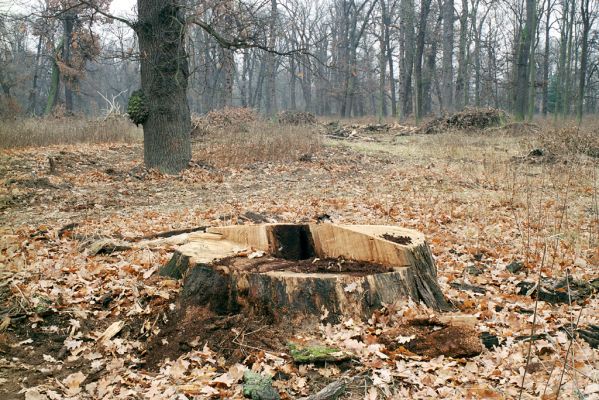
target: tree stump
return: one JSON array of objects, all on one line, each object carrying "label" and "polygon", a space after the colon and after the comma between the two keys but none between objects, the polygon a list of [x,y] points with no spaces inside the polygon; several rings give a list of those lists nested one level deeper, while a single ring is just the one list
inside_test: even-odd
[{"label": "tree stump", "polygon": [[167,265],[161,269],[161,274],[176,278],[183,278],[183,300],[208,308],[214,312],[223,314],[236,313],[241,311],[268,315],[276,321],[287,321],[298,323],[320,319],[330,322],[339,322],[342,317],[368,319],[374,310],[401,299],[412,298],[440,311],[450,308],[437,284],[435,263],[423,234],[416,231],[390,226],[315,224],[264,224],[256,225],[217,227],[209,228],[202,234],[196,234],[193,241],[180,247]]}]

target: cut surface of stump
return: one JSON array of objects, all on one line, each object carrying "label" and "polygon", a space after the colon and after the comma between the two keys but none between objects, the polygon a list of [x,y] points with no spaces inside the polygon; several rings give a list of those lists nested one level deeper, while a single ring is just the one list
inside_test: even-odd
[{"label": "cut surface of stump", "polygon": [[179,247],[168,264],[161,269],[161,274],[183,279],[183,297],[185,301],[207,307],[218,314],[229,314],[243,311],[267,315],[278,321],[302,322],[321,319],[330,322],[339,322],[342,317],[368,319],[374,310],[398,300],[411,298],[436,309],[448,309],[449,305],[438,287],[436,269],[430,249],[422,233],[393,226],[314,224],[263,224],[256,225],[216,227],[208,228],[205,233],[196,235],[192,242]]}]

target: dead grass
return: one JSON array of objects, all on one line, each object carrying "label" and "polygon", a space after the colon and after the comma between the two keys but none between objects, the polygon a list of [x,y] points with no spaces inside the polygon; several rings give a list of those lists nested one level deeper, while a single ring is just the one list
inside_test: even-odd
[{"label": "dead grass", "polygon": [[302,157],[307,159],[322,146],[320,137],[315,129],[305,126],[285,126],[264,121],[255,121],[244,124],[239,128],[221,128],[208,135],[200,138],[194,142],[194,158],[217,167],[247,165],[255,162],[296,161]]},{"label": "dead grass", "polygon": [[0,121],[0,148],[18,148],[36,146],[44,146],[60,144],[91,143],[118,142],[134,143],[142,141],[142,130],[124,118],[110,118],[106,120],[95,120],[76,117],[63,117],[59,118],[49,117],[47,118],[32,118]]}]

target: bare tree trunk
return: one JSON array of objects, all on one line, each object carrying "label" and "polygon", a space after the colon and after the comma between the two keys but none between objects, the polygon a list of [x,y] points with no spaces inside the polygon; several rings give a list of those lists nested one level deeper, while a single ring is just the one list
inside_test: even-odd
[{"label": "bare tree trunk", "polygon": [[[71,51],[73,31],[75,17],[71,12],[67,12],[64,17],[63,21],[64,37],[63,42],[64,44],[62,54],[62,60],[67,66],[71,67]],[[75,83],[76,77],[72,76],[65,76],[63,80],[65,99],[65,107],[67,114],[73,114],[73,94],[72,87]]]},{"label": "bare tree trunk", "polygon": [[[275,53],[269,52],[266,56],[266,75],[265,96],[264,101],[265,109],[264,111],[267,116],[272,116],[275,112],[276,105],[275,90],[276,78]],[[268,31],[269,32],[268,45],[269,49],[274,49],[276,41],[276,36],[277,8],[277,0],[271,0],[271,12]]]},{"label": "bare tree trunk", "polygon": [[461,110],[465,106],[466,73],[467,69],[466,62],[466,52],[468,28],[468,7],[469,5],[468,0],[462,0],[462,12],[460,16],[460,31],[458,51],[458,67],[456,84],[455,107],[457,110]]},{"label": "bare tree trunk", "polygon": [[391,98],[391,112],[393,117],[397,117],[397,102],[394,70],[393,55],[392,57],[393,50],[391,45],[390,32],[391,19],[389,13],[389,11],[386,0],[380,0],[381,4],[382,15],[384,30],[384,44],[386,60],[388,64],[389,73],[388,77],[390,86]]},{"label": "bare tree trunk", "polygon": [[424,85],[422,73],[423,59],[427,21],[430,8],[431,0],[421,0],[421,7],[418,28],[418,32],[416,40],[416,54],[414,72],[416,87],[416,119],[417,121],[421,119],[423,115]]},{"label": "bare tree trunk", "polygon": [[528,119],[532,120],[534,115],[536,103],[536,51],[539,35],[537,20],[537,10],[536,1],[534,2],[531,35],[531,39],[529,61],[529,87],[528,110]]},{"label": "bare tree trunk", "polygon": [[528,63],[532,45],[534,9],[536,8],[536,4],[535,0],[526,0],[526,19],[524,27],[522,27],[519,36],[515,76],[514,105],[514,112],[517,120],[523,120],[527,114],[528,108],[529,86],[529,67]]},{"label": "bare tree trunk", "polygon": [[474,62],[475,72],[474,70],[475,78],[475,104],[478,108],[481,104],[481,87],[482,75],[481,58],[482,34],[483,26],[490,8],[487,8],[486,13],[485,11],[478,22],[477,17],[473,15],[473,26],[475,37]]},{"label": "bare tree trunk", "polygon": [[577,106],[577,115],[579,122],[582,119],[585,93],[585,88],[587,75],[588,59],[588,49],[589,35],[591,27],[591,18],[589,6],[589,0],[581,0],[581,16],[583,28],[582,27],[581,50],[581,55],[579,79]]},{"label": "bare tree trunk", "polygon": [[233,100],[233,88],[235,65],[234,58],[234,54],[232,50],[226,49],[222,49],[223,64],[223,75],[222,100],[223,106],[229,107],[232,106]]},{"label": "bare tree trunk", "polygon": [[547,8],[545,18],[545,42],[543,64],[543,76],[542,99],[542,114],[546,115],[548,111],[548,100],[549,72],[550,38],[551,18],[552,4],[552,0],[547,0]]},{"label": "bare tree trunk", "polygon": [[58,57],[62,50],[64,44],[62,38],[54,52],[54,56],[52,62],[52,69],[49,92],[44,112],[45,115],[49,115],[54,109],[58,101],[59,90],[60,82],[60,73],[57,62]]},{"label": "bare tree trunk", "polygon": [[190,132],[191,128],[190,115],[186,94],[189,74],[185,46],[185,22],[183,16],[183,4],[176,0],[165,1],[161,0],[138,0],[138,8],[139,20],[136,26],[136,32],[138,36],[141,58],[141,87],[149,113],[147,120],[143,123],[144,133],[144,161],[147,168],[156,168],[163,172],[176,173],[187,167],[191,157],[191,149]]},{"label": "bare tree trunk", "polygon": [[454,0],[445,0],[442,6],[443,30],[443,48],[442,71],[442,101],[443,109],[447,111],[453,111],[454,107],[453,102],[453,63],[454,17]]},{"label": "bare tree trunk", "polygon": [[413,0],[401,0],[401,17],[400,34],[401,38],[400,45],[400,90],[401,112],[401,118],[404,119],[411,115],[413,109],[412,100],[412,74],[414,66],[414,40],[415,42],[414,31],[415,13]]},{"label": "bare tree trunk", "polygon": [[297,81],[296,62],[294,57],[289,58],[290,68],[290,84],[289,82],[290,108],[292,110],[297,110],[296,99],[296,89]]},{"label": "bare tree trunk", "polygon": [[[386,95],[386,83],[387,73],[386,69],[387,65],[387,59],[386,55],[387,51],[386,47],[387,43],[385,39],[385,25],[384,18],[380,25],[380,30],[379,43],[380,47],[379,52],[379,84],[378,107],[377,113],[380,121],[387,116]],[[378,0],[382,3],[386,0]]]},{"label": "bare tree trunk", "polygon": [[[308,55],[304,60],[304,65],[302,71],[302,76],[300,80],[305,107],[305,111],[312,112],[314,108],[313,106],[312,93],[312,83],[313,75],[312,70],[309,65],[310,60]],[[324,93],[326,89],[324,86],[324,79],[321,84],[323,85],[320,89],[324,96]]]},{"label": "bare tree trunk", "polygon": [[562,108],[561,112],[564,117],[570,113],[571,76],[572,51],[573,47],[573,43],[575,16],[576,0],[571,0],[571,2],[568,20],[567,35],[567,45],[566,64],[564,74],[564,79]]},{"label": "bare tree trunk", "polygon": [[37,100],[39,69],[43,39],[43,35],[40,34],[39,37],[36,52],[34,71],[31,90],[29,94],[28,105],[26,113],[29,115],[34,115],[35,113]]}]

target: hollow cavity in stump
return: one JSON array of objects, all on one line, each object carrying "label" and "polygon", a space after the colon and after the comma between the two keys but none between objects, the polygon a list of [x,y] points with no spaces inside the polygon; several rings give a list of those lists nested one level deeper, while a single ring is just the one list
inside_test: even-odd
[{"label": "hollow cavity in stump", "polygon": [[305,323],[309,320],[323,319],[328,322],[338,322],[342,317],[368,319],[375,309],[401,299],[412,298],[436,309],[450,308],[436,282],[436,269],[430,250],[422,234],[416,231],[389,226],[315,224],[264,224],[244,226],[214,227],[199,235],[191,242],[179,248],[169,263],[161,269],[161,274],[183,279],[183,295],[185,300],[208,308],[216,313],[228,314],[242,311],[267,315],[279,322]]}]

